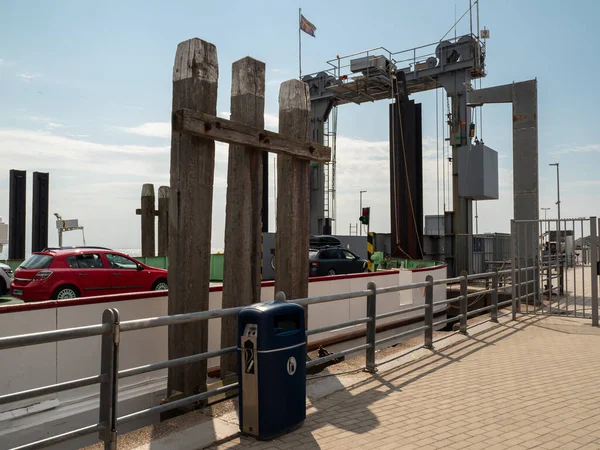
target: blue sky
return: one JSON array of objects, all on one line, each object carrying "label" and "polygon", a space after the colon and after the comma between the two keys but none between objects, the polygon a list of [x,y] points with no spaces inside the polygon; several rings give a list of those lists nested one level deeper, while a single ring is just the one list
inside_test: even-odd
[{"label": "blue sky", "polygon": [[[139,218],[133,214],[143,182],[169,183],[168,137],[173,59],[178,42],[197,36],[217,45],[220,68],[218,112],[224,115],[229,111],[230,63],[248,54],[267,63],[267,125],[276,130],[278,83],[298,75],[298,6],[317,27],[316,39],[303,34],[303,73],[325,69],[327,59],[382,45],[394,52],[438,41],[468,5],[468,1],[380,2],[349,1],[343,2],[232,1],[224,3],[197,1],[120,1],[90,2],[58,1],[4,1],[0,6],[0,152],[3,156],[0,174],[0,217],[8,217],[8,169],[29,169],[29,184],[33,170],[51,171],[51,210],[81,219],[90,242],[118,247],[139,247]],[[481,82],[484,87],[538,78],[540,206],[555,207],[555,172],[547,164],[556,160],[561,162],[562,216],[598,215],[595,192],[600,186],[600,129],[597,125],[600,91],[594,85],[594,74],[599,72],[598,42],[595,32],[600,4],[593,1],[502,1],[481,0],[480,23],[492,31],[487,50],[487,77]],[[375,231],[389,231],[387,152],[388,127],[386,101],[358,106],[343,106],[339,112],[339,144],[338,233],[346,232],[358,213],[358,190],[368,189],[363,201],[371,205]],[[510,105],[483,107],[483,139],[500,154],[501,200],[479,203],[479,231],[507,231],[512,213],[512,146]],[[426,170],[425,214],[436,214],[436,142],[435,93],[427,92],[413,97],[423,104],[423,132],[427,157]],[[222,247],[226,168],[226,146],[221,147],[216,169],[213,247]],[[458,35],[469,31],[468,16],[459,24]]]}]

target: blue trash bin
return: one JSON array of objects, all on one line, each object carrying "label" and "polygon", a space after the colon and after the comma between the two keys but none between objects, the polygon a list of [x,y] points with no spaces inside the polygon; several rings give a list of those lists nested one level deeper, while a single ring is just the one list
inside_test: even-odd
[{"label": "blue trash bin", "polygon": [[240,430],[245,434],[253,436],[261,440],[272,439],[301,426],[306,416],[306,341],[304,308],[296,304],[281,301],[255,304],[241,310],[238,316],[238,361]]}]

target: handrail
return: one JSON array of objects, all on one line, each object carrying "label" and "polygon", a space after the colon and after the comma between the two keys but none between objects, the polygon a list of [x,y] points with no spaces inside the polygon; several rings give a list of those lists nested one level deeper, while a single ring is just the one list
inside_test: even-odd
[{"label": "handrail", "polygon": [[[0,338],[0,350],[96,336],[102,336],[101,374],[17,392],[0,396],[0,405],[100,383],[100,420],[95,424],[25,445],[19,448],[27,449],[40,448],[97,431],[104,442],[114,442],[118,425],[200,401],[216,395],[232,391],[238,387],[236,383],[116,418],[111,411],[118,400],[118,387],[117,380],[158,370],[167,369],[235,352],[235,346],[140,366],[118,371],[114,361],[118,360],[118,345],[120,333],[138,330],[207,320],[235,315],[241,311],[243,307],[230,308],[140,319],[119,322],[118,310],[105,310],[101,324]],[[367,298],[367,313],[365,317],[313,329],[306,329],[306,336],[333,331],[352,326],[367,325],[367,343],[307,362],[307,368],[347,355],[367,351],[367,371],[373,372],[375,368],[375,347],[412,335],[424,332],[425,348],[433,348],[433,329],[460,319],[462,332],[466,334],[466,321],[469,316],[492,310],[492,319],[499,317],[497,309],[512,303],[514,308],[516,303],[530,294],[518,298],[484,307],[467,313],[465,309],[467,298],[490,293],[496,295],[508,287],[499,287],[496,280],[494,288],[468,295],[465,289],[467,280],[497,277],[501,275],[534,269],[534,266],[520,269],[490,272],[469,275],[465,273],[458,277],[435,280],[429,275],[426,281],[378,288],[371,281],[365,290],[289,300],[294,303],[305,306],[355,298]],[[424,311],[425,322],[422,326],[376,340],[376,321],[420,310]],[[402,307],[394,311],[376,314],[377,295],[425,288],[425,303]],[[461,301],[461,315],[433,323],[433,307]],[[461,295],[455,298],[433,301],[433,287],[461,282]],[[533,280],[521,281],[517,286],[529,285]]]}]

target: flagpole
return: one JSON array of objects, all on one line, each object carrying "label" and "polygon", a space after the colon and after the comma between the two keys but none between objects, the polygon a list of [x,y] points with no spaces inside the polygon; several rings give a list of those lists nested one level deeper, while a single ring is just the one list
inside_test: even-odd
[{"label": "flagpole", "polygon": [[301,58],[301,29],[300,25],[301,21],[301,8],[299,8],[299,19],[298,23],[299,41],[299,79],[303,78],[302,77]]}]

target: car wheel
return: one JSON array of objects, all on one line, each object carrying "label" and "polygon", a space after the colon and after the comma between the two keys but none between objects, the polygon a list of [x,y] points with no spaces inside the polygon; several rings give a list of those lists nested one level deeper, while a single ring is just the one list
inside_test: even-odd
[{"label": "car wheel", "polygon": [[328,275],[336,275],[336,273],[334,269],[329,269],[328,271]]},{"label": "car wheel", "polygon": [[168,290],[168,284],[167,280],[162,279],[157,281],[156,281],[153,286],[153,290],[155,291]]},{"label": "car wheel", "polygon": [[52,299],[57,300],[61,300],[77,298],[80,296],[79,291],[75,287],[68,285],[62,286],[56,289],[52,296]]}]

